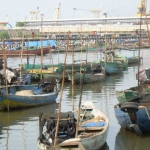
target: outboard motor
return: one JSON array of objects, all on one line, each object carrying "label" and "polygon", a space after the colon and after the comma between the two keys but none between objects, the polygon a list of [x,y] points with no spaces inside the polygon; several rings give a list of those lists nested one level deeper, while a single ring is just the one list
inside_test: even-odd
[{"label": "outboard motor", "polygon": [[45,79],[45,81],[43,80],[38,84],[38,88],[42,87],[40,88],[42,88],[42,92],[44,93],[48,93],[58,91],[59,89],[59,87],[58,80],[53,78],[50,80],[46,79],[48,80]]}]

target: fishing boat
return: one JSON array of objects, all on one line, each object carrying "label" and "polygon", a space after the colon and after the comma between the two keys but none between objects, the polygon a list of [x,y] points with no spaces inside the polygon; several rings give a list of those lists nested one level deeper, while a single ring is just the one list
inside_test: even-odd
[{"label": "fishing boat", "polygon": [[6,85],[6,81],[7,79],[8,84],[12,85],[12,84],[16,85],[20,85],[22,84],[26,85],[31,83],[31,75],[29,73],[23,74],[22,73],[20,74],[19,75],[20,71],[15,69],[9,68],[6,69],[6,79],[5,78],[5,70],[0,64],[0,85]]},{"label": "fishing boat", "polygon": [[[23,70],[29,72],[32,76],[32,80],[39,80],[40,78],[40,74],[42,73],[43,78],[53,78],[53,77],[57,78],[60,82],[62,81],[63,73],[64,64],[62,63],[60,63],[56,65],[55,64],[53,65],[43,64],[42,67],[42,72],[40,68],[42,66],[39,64],[23,64],[22,67],[23,65]],[[74,66],[74,71],[76,72],[83,71],[84,69],[85,66],[86,68],[86,72],[91,72],[92,63],[90,62],[87,63],[87,64],[84,62],[80,62],[82,63],[75,63]],[[68,79],[68,73],[71,73],[72,71],[72,64],[65,64],[65,80],[67,83]]]},{"label": "fishing boat", "polygon": [[150,77],[150,69],[146,68],[146,69],[140,71],[136,74],[136,78],[140,84],[138,86],[132,87],[128,89],[120,91],[116,91],[116,96],[119,102],[123,102],[128,101],[131,99],[136,98],[142,94],[149,93],[150,91],[150,79],[149,81]]},{"label": "fishing boat", "polygon": [[[23,51],[21,47],[17,49],[15,49],[5,50],[6,57],[7,56],[20,56],[22,52],[22,55],[41,55],[41,48],[34,47],[24,48]],[[45,55],[49,53],[50,49],[49,47],[43,47],[43,55]],[[0,50],[0,55],[3,55],[3,51]]]},{"label": "fishing boat", "polygon": [[141,84],[149,84],[150,82],[150,68],[146,68],[140,71],[136,74],[136,78],[140,83]]},{"label": "fishing boat", "polygon": [[118,104],[114,106],[115,114],[119,124],[120,124],[121,127],[125,129],[133,132],[137,134],[138,135],[142,135],[150,133],[150,93],[146,93],[148,94],[142,94],[140,97],[131,99],[130,101],[123,102]]},{"label": "fishing boat", "polygon": [[124,56],[120,55],[115,55],[114,58],[115,63],[116,62],[120,61],[123,65],[123,70],[126,70],[128,66],[128,58]]},{"label": "fishing boat", "polygon": [[[104,81],[105,80],[105,76],[104,73],[94,73],[96,74],[88,73],[83,73],[77,72],[75,73],[74,74],[74,83],[77,84],[81,84],[83,81],[84,84],[95,83],[100,81]],[[72,79],[72,78],[71,74],[68,74],[68,80],[71,81]]]},{"label": "fishing boat", "polygon": [[118,74],[122,72],[123,70],[123,63],[119,62],[115,61],[117,62],[106,62],[106,68],[105,66],[105,62],[100,60],[99,61],[95,61],[93,62],[98,63],[99,62],[102,67],[105,68],[105,71],[107,75]]},{"label": "fishing boat", "polygon": [[129,88],[129,89],[122,90],[120,91],[116,91],[116,96],[119,102],[123,102],[131,100],[131,99],[139,97],[141,94],[149,93],[150,91],[150,84],[143,84],[138,86],[137,86]]},{"label": "fishing boat", "polygon": [[17,78],[15,82],[12,83],[18,85],[21,84],[27,85],[31,83],[31,74],[21,74],[21,78],[19,75]]},{"label": "fishing boat", "polygon": [[9,107],[9,110],[14,109],[26,108],[43,105],[52,103],[56,102],[56,99],[60,90],[59,87],[59,83],[53,80],[50,82],[43,82],[38,85],[37,84],[27,85],[15,85],[1,86],[0,89],[0,110],[7,110]]},{"label": "fishing boat", "polygon": [[141,60],[142,58],[140,56],[140,58],[137,56],[133,56],[135,57],[128,57],[128,63],[129,65],[134,64],[138,64]]},{"label": "fishing boat", "polygon": [[127,66],[128,63],[124,56],[120,57],[119,55],[115,55],[114,51],[113,50],[109,51],[106,52],[106,49],[104,53],[103,51],[104,55],[103,60],[95,60],[94,63],[99,63],[104,69],[105,67],[105,71],[106,75],[118,74],[122,72]]},{"label": "fishing boat", "polygon": [[55,147],[54,144],[54,138],[56,127],[58,113],[54,113],[54,115],[49,116],[42,114],[39,115],[39,136],[37,142],[38,148],[43,150],[58,149],[62,149],[67,150],[69,149],[74,150],[74,147],[76,147],[75,150],[81,148],[81,150],[84,150],[99,149],[105,144],[107,137],[109,126],[109,121],[107,117],[97,108],[95,106],[92,101],[86,101],[81,105],[80,110],[80,124],[78,124],[78,133],[75,137],[76,129],[77,112],[78,111],[61,113],[61,116],[59,124],[58,137],[57,142]]}]

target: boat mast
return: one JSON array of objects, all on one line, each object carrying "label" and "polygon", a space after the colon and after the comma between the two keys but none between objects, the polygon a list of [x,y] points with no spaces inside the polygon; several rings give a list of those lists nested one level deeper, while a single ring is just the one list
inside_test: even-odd
[{"label": "boat mast", "polygon": [[[148,22],[147,15],[147,13],[145,11],[146,16],[145,14],[146,18],[146,23],[147,29],[148,37],[149,47],[150,45],[150,35]],[[147,0],[145,0],[144,6],[145,4],[145,8],[147,11]]]},{"label": "boat mast", "polygon": [[[139,89],[139,84],[141,84],[139,83],[139,70],[140,70],[141,24],[142,24],[143,7],[144,8],[144,4],[143,3],[141,4],[141,8],[140,8],[140,33],[139,33],[139,50],[138,50],[138,58],[139,58],[139,61],[138,61],[138,74],[137,75],[138,75],[138,94],[139,94],[139,90],[141,90]],[[142,1],[143,2],[143,1]]]},{"label": "boat mast", "polygon": [[85,69],[86,69],[84,66],[84,71],[83,76],[81,82],[80,94],[79,105],[78,103],[78,107],[77,111],[78,109],[77,122],[76,129],[76,133],[75,137],[79,136],[78,135],[79,126],[80,118],[80,111],[82,98],[83,84],[84,79],[85,75]]},{"label": "boat mast", "polygon": [[43,57],[43,33],[42,29],[43,21],[43,14],[41,14],[41,59],[40,72],[40,80],[42,80],[42,71]]},{"label": "boat mast", "polygon": [[75,46],[73,42],[72,55],[72,81],[71,79],[72,87],[72,111],[74,111],[74,48]]},{"label": "boat mast", "polygon": [[[106,43],[106,22],[105,22],[105,53],[104,53],[104,69],[105,69],[105,71],[104,71],[104,77],[106,75],[106,61],[108,61],[106,60],[107,58],[106,58],[107,48],[106,48],[107,43]],[[106,20],[107,21],[107,20]]]},{"label": "boat mast", "polygon": [[59,127],[60,115],[62,102],[62,98],[64,86],[64,82],[66,69],[66,62],[69,45],[70,33],[69,31],[68,35],[68,39],[66,51],[65,56],[64,62],[63,73],[62,83],[60,95],[59,107],[58,116],[57,122],[55,135],[54,142],[54,146],[56,146],[57,142],[58,129]]},{"label": "boat mast", "polygon": [[7,76],[6,70],[7,64],[6,59],[5,46],[4,45],[5,41],[3,38],[3,42],[1,43],[3,43],[2,47],[3,51],[4,63],[4,70],[5,78],[6,90],[6,94],[7,106],[7,110],[9,113],[9,107],[8,94],[8,89]]},{"label": "boat mast", "polygon": [[22,46],[20,60],[20,81],[21,83],[22,70],[22,62],[23,54],[24,44],[24,40],[25,26],[26,22],[26,18],[25,16],[25,20],[24,27],[22,37]]}]

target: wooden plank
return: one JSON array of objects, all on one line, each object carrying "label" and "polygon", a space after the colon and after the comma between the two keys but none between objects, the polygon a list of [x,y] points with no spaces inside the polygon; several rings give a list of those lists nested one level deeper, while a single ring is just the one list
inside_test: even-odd
[{"label": "wooden plank", "polygon": [[69,141],[68,142],[64,142],[58,145],[62,147],[71,146],[76,146],[77,145],[78,147],[79,143],[80,142],[72,141],[74,142]]}]

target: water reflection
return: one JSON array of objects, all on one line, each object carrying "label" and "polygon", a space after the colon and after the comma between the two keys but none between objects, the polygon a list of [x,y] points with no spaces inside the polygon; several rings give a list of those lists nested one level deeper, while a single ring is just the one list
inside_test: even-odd
[{"label": "water reflection", "polygon": [[[2,150],[8,149],[15,150],[18,148],[24,150],[37,149],[36,144],[36,140],[38,136],[39,131],[38,126],[38,116],[40,112],[47,113],[45,114],[50,114],[54,112],[56,108],[57,110],[58,108],[58,104],[56,103],[50,105],[38,107],[27,109],[15,111],[7,112],[0,112],[0,144],[1,150]],[[34,143],[34,147],[33,145]]]},{"label": "water reflection", "polygon": [[[106,114],[110,121],[110,125],[107,140],[107,142],[101,150],[131,150],[129,149],[136,150],[148,150],[148,146],[150,148],[149,137],[138,137],[134,134],[127,131],[121,130],[117,120],[116,119],[114,111],[114,107],[118,102],[116,96],[116,90],[123,90],[137,85],[137,81],[135,77],[138,69],[137,65],[132,65],[128,67],[128,70],[124,71],[119,75],[107,76],[105,81],[98,83],[88,84],[83,86],[82,99],[84,100],[89,99],[87,100],[92,100],[101,111]],[[58,108],[58,104],[53,104],[55,105],[50,105],[39,107],[21,110],[10,112],[9,113],[5,112],[0,112],[0,150],[7,150],[5,149],[14,150],[18,149],[25,150],[37,150],[37,142],[36,142],[39,132],[38,122],[38,118],[39,112],[52,113]],[[67,111],[72,110],[72,90],[71,83],[65,83],[62,101],[62,111]],[[149,50],[143,50],[143,57],[144,59],[140,66],[141,70],[143,68],[149,67]],[[80,95],[80,85],[74,85],[74,95],[75,107],[77,106],[79,101]],[[58,60],[58,54],[53,54],[53,61],[56,65],[57,62],[63,62],[64,54],[60,54]],[[17,63],[16,58],[10,58],[7,66],[15,67],[19,64],[19,60]],[[97,56],[97,52],[89,52],[88,55],[88,60],[93,61]],[[49,55],[43,57],[44,64],[49,63]],[[68,53],[67,63],[71,62],[72,58],[72,53]],[[75,52],[75,60],[80,59],[81,54]],[[40,64],[40,58],[41,57],[37,56],[36,61],[37,64]],[[82,53],[82,59],[86,59],[86,53]],[[30,57],[30,63],[34,63],[34,57]],[[125,51],[121,53],[129,54],[130,52]],[[26,63],[26,59],[24,58],[22,63]],[[57,99],[58,103],[60,99],[60,94]]]},{"label": "water reflection", "polygon": [[115,146],[115,150],[149,150],[150,148],[150,136],[143,136],[145,137],[138,136],[135,134],[130,132],[123,129],[121,129],[118,133],[116,137]]}]

